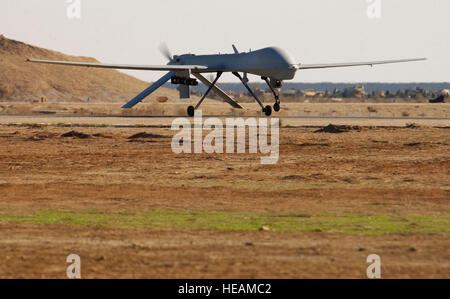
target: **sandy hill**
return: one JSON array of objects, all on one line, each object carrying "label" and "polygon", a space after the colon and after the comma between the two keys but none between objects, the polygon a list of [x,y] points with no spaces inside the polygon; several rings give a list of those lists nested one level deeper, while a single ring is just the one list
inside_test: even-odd
[{"label": "sandy hill", "polygon": [[[29,63],[25,62],[27,58],[98,62],[94,58],[69,56],[61,53],[33,46],[4,37],[0,34],[0,101],[27,101],[38,100],[42,97],[46,97],[49,102],[70,102],[86,101],[88,97],[97,102],[126,102],[148,86],[150,84],[114,70],[76,67],[69,67]],[[161,96],[167,96],[171,99],[178,99],[177,91],[161,88],[152,97],[146,98],[147,103],[156,97]]]}]

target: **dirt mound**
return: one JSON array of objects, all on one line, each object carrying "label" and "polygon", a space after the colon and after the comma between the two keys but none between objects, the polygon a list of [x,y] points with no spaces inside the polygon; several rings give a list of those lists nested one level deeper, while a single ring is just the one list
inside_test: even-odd
[{"label": "dirt mound", "polygon": [[357,126],[339,125],[335,125],[331,124],[327,126],[316,131],[314,132],[317,133],[329,133],[336,134],[348,132],[353,131],[361,131],[362,129],[361,127]]},{"label": "dirt mound", "polygon": [[56,134],[44,131],[33,135],[28,138],[27,140],[32,141],[42,141],[46,139],[53,138],[58,135]]},{"label": "dirt mound", "polygon": [[166,138],[166,136],[155,134],[154,134],[144,132],[138,133],[127,138],[131,140],[136,139],[149,139],[162,138]]},{"label": "dirt mound", "polygon": [[407,128],[416,129],[419,129],[425,127],[421,125],[416,123],[409,123],[408,125],[407,123],[405,127]]},{"label": "dirt mound", "polygon": [[88,134],[86,134],[79,132],[75,131],[71,131],[61,135],[61,137],[66,138],[71,137],[81,139],[86,139],[92,137]]},{"label": "dirt mound", "polygon": [[418,142],[412,142],[414,143],[410,143],[404,144],[404,146],[409,147],[416,147],[422,145],[422,143]]},{"label": "dirt mound", "polygon": [[[97,62],[95,58],[69,56],[61,53],[29,45],[18,41],[12,40],[0,35],[0,101],[38,101],[42,98],[46,98],[50,102],[62,101],[69,102],[86,102],[88,98],[95,102],[125,102],[146,88],[150,84],[114,70],[77,67],[72,67],[38,64],[26,62],[26,58],[58,60]],[[150,97],[147,101],[158,97],[165,96],[169,98],[177,96],[176,92],[162,87]]]}]

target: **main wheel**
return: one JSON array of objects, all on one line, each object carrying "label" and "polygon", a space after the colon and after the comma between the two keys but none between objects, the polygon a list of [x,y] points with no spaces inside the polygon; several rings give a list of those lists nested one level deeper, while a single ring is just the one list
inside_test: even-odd
[{"label": "main wheel", "polygon": [[280,104],[279,103],[275,103],[274,106],[274,110],[275,112],[279,112],[280,110]]},{"label": "main wheel", "polygon": [[190,106],[187,108],[187,112],[188,116],[193,117],[195,114],[195,108],[192,106]]},{"label": "main wheel", "polygon": [[271,116],[272,112],[272,108],[271,106],[267,106],[263,109],[263,113],[264,112],[266,116]]}]

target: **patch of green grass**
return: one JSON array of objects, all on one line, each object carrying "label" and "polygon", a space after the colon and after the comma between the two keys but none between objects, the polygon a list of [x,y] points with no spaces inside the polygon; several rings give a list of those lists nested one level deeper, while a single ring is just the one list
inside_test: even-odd
[{"label": "patch of green grass", "polygon": [[26,215],[2,211],[0,213],[0,222],[17,222],[47,224],[56,224],[113,227],[158,228],[179,228],[197,230],[255,231],[264,226],[276,231],[291,232],[333,232],[351,234],[376,235],[389,234],[409,234],[426,233],[445,234],[450,233],[450,215],[423,215],[403,216],[378,214],[374,215],[360,214],[341,214],[320,212],[300,215],[290,214],[281,214],[203,211],[165,210],[155,210],[135,212],[109,213],[95,210],[85,211],[36,211]]},{"label": "patch of green grass", "polygon": [[63,123],[53,123],[51,124],[50,125],[50,126],[59,127],[71,127],[71,124]]},{"label": "patch of green grass", "polygon": [[26,127],[37,127],[42,126],[42,124],[34,123],[22,123],[17,126]]}]

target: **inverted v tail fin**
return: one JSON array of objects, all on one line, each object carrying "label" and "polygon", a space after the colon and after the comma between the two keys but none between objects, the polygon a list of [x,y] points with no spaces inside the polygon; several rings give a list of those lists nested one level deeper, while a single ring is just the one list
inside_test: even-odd
[{"label": "inverted v tail fin", "polygon": [[155,91],[160,87],[163,85],[174,76],[175,76],[176,72],[170,72],[157,81],[153,83],[153,84],[138,95],[127,103],[121,108],[128,109],[132,108],[135,106],[148,96]]}]

